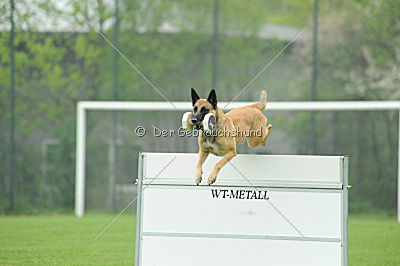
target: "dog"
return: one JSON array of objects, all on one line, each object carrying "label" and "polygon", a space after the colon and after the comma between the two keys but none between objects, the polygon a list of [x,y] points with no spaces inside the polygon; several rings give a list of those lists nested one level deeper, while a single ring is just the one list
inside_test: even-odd
[{"label": "dog", "polygon": [[[260,99],[258,103],[245,106],[234,109],[225,114],[218,106],[216,93],[214,89],[210,92],[207,99],[201,99],[192,87],[191,92],[193,111],[188,117],[189,130],[196,128],[200,131],[198,137],[199,150],[195,173],[195,182],[198,186],[202,180],[202,166],[210,153],[223,157],[214,167],[207,181],[209,186],[214,183],[221,168],[237,155],[236,149],[236,145],[241,144],[246,140],[250,147],[255,147],[261,145],[266,146],[267,140],[272,128],[272,124],[267,124],[267,117],[261,112],[265,109],[267,100],[267,92],[261,91]],[[203,129],[203,121],[205,116],[210,113],[216,117],[216,128],[214,134],[207,134]]]}]

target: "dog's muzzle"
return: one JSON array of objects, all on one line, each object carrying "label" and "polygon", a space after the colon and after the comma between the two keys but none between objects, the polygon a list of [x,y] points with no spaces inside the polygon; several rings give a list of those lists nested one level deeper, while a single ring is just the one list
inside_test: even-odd
[{"label": "dog's muzzle", "polygon": [[[214,114],[210,113],[209,113],[207,114],[206,114],[202,122],[202,125],[196,125],[194,126],[196,130],[202,130],[206,133],[211,133],[215,132],[216,128],[216,118]],[[189,119],[192,124],[196,124],[199,120],[197,118],[193,117],[191,112],[187,112],[183,115],[182,120],[182,128],[186,130],[189,130]]]},{"label": "dog's muzzle", "polygon": [[192,123],[195,124],[199,121],[198,120],[196,117],[192,117],[191,120]]}]

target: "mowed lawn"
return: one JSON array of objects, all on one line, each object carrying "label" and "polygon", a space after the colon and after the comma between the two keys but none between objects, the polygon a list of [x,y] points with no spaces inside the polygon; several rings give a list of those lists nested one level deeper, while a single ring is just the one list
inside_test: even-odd
[{"label": "mowed lawn", "polygon": [[135,239],[135,215],[123,215],[117,219],[115,223],[108,228],[108,230],[97,239],[94,237],[113,219],[113,215],[92,215],[90,214],[81,219],[77,218],[71,215],[43,216],[6,216],[0,217],[0,265],[9,264],[42,264],[46,265],[50,264],[73,265],[100,265],[108,264],[123,265],[133,265],[134,261]]},{"label": "mowed lawn", "polygon": [[[134,261],[135,237],[135,215],[123,215],[102,235],[97,239],[93,238],[113,219],[112,215],[90,214],[81,219],[66,215],[30,216],[0,216],[0,265],[15,264],[79,264],[83,265],[98,264],[132,265]],[[351,215],[349,223],[349,265],[400,265],[400,226],[396,222],[394,217],[378,216],[367,216]]]}]

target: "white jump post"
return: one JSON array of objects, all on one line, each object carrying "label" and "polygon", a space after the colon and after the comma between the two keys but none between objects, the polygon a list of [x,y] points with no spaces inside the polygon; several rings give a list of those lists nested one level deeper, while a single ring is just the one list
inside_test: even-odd
[{"label": "white jump post", "polygon": [[[77,103],[76,158],[75,191],[75,216],[80,217],[84,216],[85,192],[85,159],[86,149],[85,145],[86,133],[86,110],[92,110],[125,111],[179,111],[181,112],[191,110],[191,102],[172,102],[176,107],[175,109],[169,102],[127,102],[105,101],[85,101]],[[400,224],[400,101],[325,101],[323,102],[268,102],[267,111],[359,111],[396,110],[399,114],[399,126],[398,137],[399,141],[398,148],[398,174],[397,178],[398,182],[398,194],[397,219]],[[228,106],[227,110],[253,103],[254,102],[231,102]],[[228,102],[221,102],[219,106],[225,106]]]},{"label": "white jump post", "polygon": [[[193,266],[276,265],[347,265],[348,158],[344,156],[253,155],[239,155],[222,169],[215,184],[211,186],[206,185],[206,179],[199,187],[193,184],[193,167],[197,160],[197,154],[157,153],[142,153],[139,160],[139,191],[143,191],[138,198],[135,265]],[[205,164],[203,170],[205,178],[211,171],[213,166],[220,158],[210,155]]]}]

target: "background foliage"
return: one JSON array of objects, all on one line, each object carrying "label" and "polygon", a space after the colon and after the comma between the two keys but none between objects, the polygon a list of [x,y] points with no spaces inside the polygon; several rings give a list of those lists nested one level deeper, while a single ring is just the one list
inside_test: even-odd
[{"label": "background foliage", "polygon": [[[98,0],[77,1],[21,0],[16,3],[16,14],[17,166],[17,196],[15,212],[71,211],[73,207],[74,181],[76,102],[82,100],[112,100],[112,59],[114,51],[96,31],[95,26],[108,38],[112,38],[114,22],[114,1]],[[400,100],[400,61],[400,0],[349,1],[337,0],[333,1],[320,1],[319,27],[318,100]],[[257,35],[268,22],[298,29],[306,27],[305,33],[239,97],[237,101],[251,101],[256,100],[260,89],[268,90],[270,101],[308,100],[310,96],[311,56],[311,18],[313,1],[293,0],[244,1],[233,0],[220,2],[220,35],[217,92],[219,99],[230,101],[251,79],[288,41],[274,38],[260,39]],[[169,1],[145,0],[131,1],[120,1],[121,32],[118,46],[123,54],[148,77],[170,100],[189,101],[189,87],[196,87],[203,96],[209,91],[211,84],[212,25],[213,1]],[[365,211],[383,211],[394,212],[396,204],[397,130],[397,112],[366,112],[318,113],[317,154],[350,154],[350,182],[353,186],[350,196],[350,210],[354,212]],[[137,151],[196,151],[195,139],[156,139],[148,137],[140,139],[134,136],[133,129],[141,124],[148,128],[155,126],[166,129],[176,129],[182,114],[148,113],[118,113],[118,137],[122,144],[118,146],[117,157],[118,169],[117,180],[120,185],[133,184]],[[102,112],[92,112],[88,118],[88,207],[97,210],[111,209],[108,184],[108,157],[113,115]],[[10,58],[9,9],[8,1],[1,1],[0,9],[0,213],[5,213],[8,205],[9,181],[8,170]],[[241,147],[240,152],[257,153],[310,153],[310,112],[295,113],[276,112],[267,114],[274,125],[274,132],[267,150]],[[120,62],[118,100],[164,101],[121,57]],[[131,192],[120,193],[118,201],[123,202],[132,197]],[[166,32],[163,28],[172,26],[179,31]]]}]

